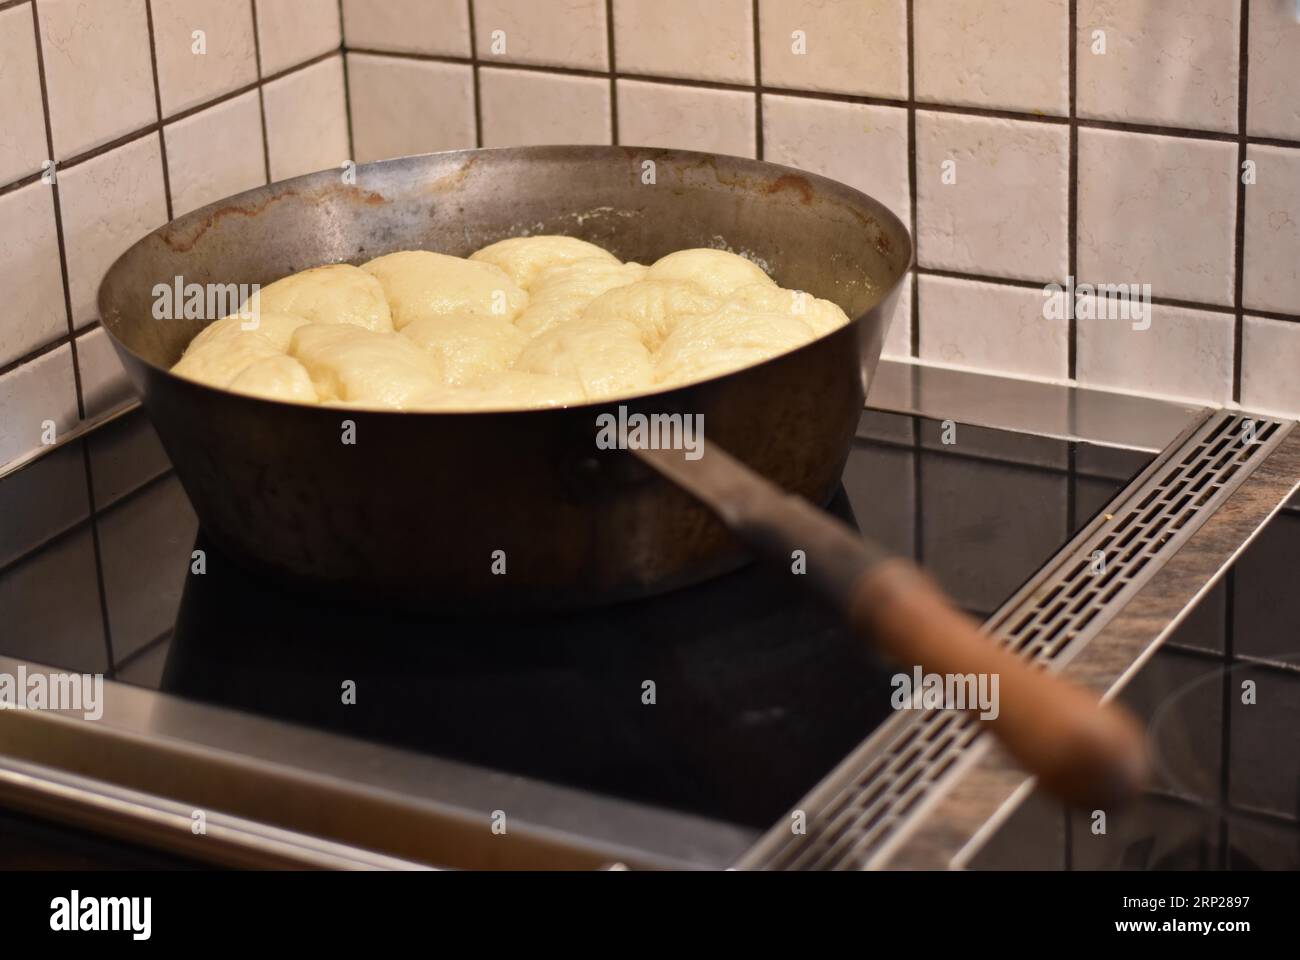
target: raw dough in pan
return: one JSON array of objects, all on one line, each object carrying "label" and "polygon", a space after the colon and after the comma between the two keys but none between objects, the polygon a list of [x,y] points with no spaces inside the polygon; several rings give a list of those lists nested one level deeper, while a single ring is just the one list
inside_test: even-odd
[{"label": "raw dough in pan", "polygon": [[616,266],[619,262],[617,258],[596,245],[572,237],[543,235],[543,236],[509,238],[482,248],[471,255],[470,260],[491,263],[502,269],[518,286],[531,293],[534,281],[541,272],[549,267],[584,259],[600,260]]},{"label": "raw dough in pan", "polygon": [[393,326],[384,290],[374,277],[357,267],[345,264],[336,264],[309,269],[274,282],[262,288],[245,306],[257,305],[263,313],[294,314],[311,323],[350,323],[373,331],[391,331]]},{"label": "raw dough in pan", "polygon": [[258,314],[246,317],[234,315],[216,321],[205,328],[192,340],[188,349],[192,350],[214,340],[241,337],[253,331],[271,342],[282,352],[287,352],[293,332],[299,327],[309,323],[303,317],[291,314],[276,313],[263,310]]},{"label": "raw dough in pan", "polygon": [[528,337],[509,321],[499,317],[481,317],[469,315],[425,317],[403,327],[401,334],[435,357],[441,366],[446,383],[455,386],[467,384],[487,374],[506,371],[511,367],[528,341]]},{"label": "raw dough in pan", "polygon": [[516,326],[533,338],[559,324],[578,319],[594,298],[610,290],[626,286],[644,278],[647,268],[641,264],[610,262],[598,259],[583,259],[544,268],[534,280],[528,306],[515,320]]},{"label": "raw dough in pan", "polygon": [[725,251],[709,249],[689,249],[668,254],[651,265],[646,277],[653,280],[680,280],[694,284],[711,296],[724,298],[738,288],[748,284],[761,283],[776,287],[775,282],[758,266],[745,258]]},{"label": "raw dough in pan", "polygon": [[743,368],[793,349],[849,322],[835,303],[779,287],[759,266],[737,255],[714,249],[683,250],[663,257],[651,266],[620,262],[597,246],[573,238],[543,236],[502,240],[465,259],[427,251],[402,251],[377,258],[359,268],[332,264],[269,284],[258,296],[260,326],[249,332],[238,315],[216,321],[196,336],[173,372],[215,386],[281,401],[355,408],[455,411],[525,409],[614,399],[683,385]]},{"label": "raw dough in pan", "polygon": [[650,353],[640,341],[639,329],[627,320],[594,321],[574,320],[556,326],[532,340],[521,353],[515,369],[576,380],[588,399],[640,392],[653,384],[653,367]]},{"label": "raw dough in pan", "polygon": [[228,386],[231,391],[282,401],[309,404],[319,403],[319,398],[306,368],[294,358],[286,355],[277,355],[260,359],[244,369]]},{"label": "raw dough in pan", "polygon": [[398,330],[415,321],[435,316],[461,315],[494,316],[511,321],[528,302],[528,294],[496,265],[425,251],[403,251],[376,258],[361,268],[379,281],[390,306],[394,328]]},{"label": "raw dough in pan", "polygon": [[705,293],[696,285],[682,281],[647,279],[607,291],[588,303],[582,314],[582,318],[589,321],[622,319],[636,324],[643,343],[650,351],[658,350],[663,341],[682,319],[707,313],[721,306],[721,301]]},{"label": "raw dough in pan", "polygon": [[378,407],[403,408],[408,400],[445,383],[437,358],[400,334],[371,332],[351,325],[337,324],[314,324],[299,328],[293,335],[290,352],[306,368],[321,401],[339,400],[354,403],[366,402]]}]

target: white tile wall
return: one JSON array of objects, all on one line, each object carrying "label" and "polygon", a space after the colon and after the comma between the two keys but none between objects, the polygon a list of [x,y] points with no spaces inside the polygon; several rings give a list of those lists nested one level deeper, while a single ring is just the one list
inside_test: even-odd
[{"label": "white tile wall", "polygon": [[1078,381],[1084,385],[1218,404],[1230,401],[1232,390],[1232,361],[1233,317],[1229,314],[1157,305],[1152,306],[1149,329],[1135,329],[1133,319],[1078,319]]},{"label": "white tile wall", "polygon": [[41,97],[32,9],[28,4],[0,12],[0,90],[4,91],[5,105],[0,131],[0,183],[6,183],[38,170],[47,156],[44,120]]},{"label": "white tile wall", "polygon": [[763,130],[766,160],[800,168],[844,182],[881,201],[906,223],[910,215],[907,111],[900,107],[808,99],[800,97],[763,94]]},{"label": "white tile wall", "polygon": [[1252,135],[1300,140],[1300,96],[1298,90],[1296,68],[1300,60],[1300,29],[1296,28],[1296,13],[1293,5],[1286,0],[1249,0],[1249,35],[1248,132]]},{"label": "white tile wall", "polygon": [[611,138],[610,84],[602,79],[510,69],[485,67],[480,70],[480,104],[482,119],[483,147],[552,144],[609,143]]},{"label": "white tile wall", "polygon": [[914,0],[916,40],[915,95],[921,101],[1061,115],[1068,114],[1068,38],[1069,12],[1067,0]]},{"label": "white tile wall", "polygon": [[[1246,187],[1246,224],[1244,242],[1244,301],[1247,309],[1293,313],[1300,312],[1300,166],[1300,151],[1271,146],[1251,145],[1246,156],[1255,163],[1256,182]],[[1296,356],[1296,378],[1300,380],[1300,356]]]},{"label": "white tile wall", "polygon": [[[164,126],[164,133],[174,215],[179,216],[218,200],[263,184],[266,180],[266,166],[258,93],[251,91]],[[220,150],[213,151],[213,144],[220,144]]]},{"label": "white tile wall", "polygon": [[632,145],[652,145],[751,157],[756,156],[755,97],[747,92],[687,87],[672,84],[626,80],[619,80],[617,85],[619,138],[621,143]]},{"label": "white tile wall", "polygon": [[[18,428],[0,427],[0,454],[27,449],[35,408],[72,410],[122,385],[94,324],[94,289],[108,260],[149,226],[267,179],[389,155],[474,145],[636,142],[755,155],[841,179],[881,199],[918,233],[920,296],[905,289],[885,347],[888,355],[1103,386],[1300,414],[1296,389],[1300,245],[1300,102],[1294,77],[1300,41],[1292,0],[1250,0],[1244,22],[1238,0],[687,0],[30,0],[0,0],[0,253],[0,297],[15,307],[0,319],[0,395]],[[1087,320],[1036,323],[1031,308],[1042,284],[1070,273],[1085,281],[1152,283],[1159,321],[1148,336]],[[57,186],[38,179],[49,153],[61,162]],[[207,60],[190,52],[195,29],[206,30]],[[1255,183],[1240,186],[1240,159],[1254,161]],[[943,160],[955,160],[956,184],[942,183]],[[1248,51],[1249,77],[1239,76],[1242,41]],[[505,51],[494,52],[492,31],[505,31]],[[1068,36],[1072,1],[1078,29]]]},{"label": "white tile wall", "polygon": [[[83,414],[91,419],[127,395],[126,379],[96,318],[95,295],[105,269],[124,248],[168,218],[267,181],[268,153],[256,47],[262,39],[265,66],[284,77],[271,95],[265,123],[279,170],[341,163],[350,153],[340,57],[298,86],[290,82],[309,62],[341,47],[338,0],[256,0],[230,0],[0,0],[0,301],[7,307],[0,317],[0,465],[41,445],[40,422],[51,418],[63,432]],[[42,167],[51,156],[59,161],[55,183],[42,178]],[[195,30],[203,30],[207,54],[194,54]]]},{"label": "white tile wall", "polygon": [[255,0],[258,33],[260,44],[261,71],[264,76],[271,76],[311,58],[341,48],[342,30],[338,0]]},{"label": "white tile wall", "polygon": [[338,167],[350,158],[347,119],[344,109],[345,97],[342,55],[338,55],[266,84],[263,93],[271,180],[277,181],[332,167]]},{"label": "white tile wall", "polygon": [[67,329],[52,189],[40,180],[0,197],[0,289],[6,292],[4,308],[7,321],[0,329],[0,368],[53,340]]},{"label": "white tile wall", "polygon": [[762,81],[766,87],[802,89],[901,99],[907,96],[907,41],[906,0],[877,0],[868,4],[857,0],[760,0]]},{"label": "white tile wall", "polygon": [[1241,402],[1245,408],[1295,417],[1300,409],[1300,323],[1248,315],[1244,317]]},{"label": "white tile wall", "polygon": [[61,204],[73,320],[79,328],[98,318],[95,299],[100,281],[113,261],[133,242],[167,221],[166,195],[164,191],[161,149],[158,134],[151,134],[64,171],[59,178]]},{"label": "white tile wall", "polygon": [[55,440],[78,422],[78,410],[71,351],[71,347],[65,344],[1,375],[0,377],[0,463],[7,463],[43,446],[47,438],[45,425],[47,420],[54,426],[53,435]]},{"label": "white tile wall", "polygon": [[625,74],[646,74],[746,84],[755,82],[752,0],[711,0],[707,4],[695,0],[613,0],[617,70]]},{"label": "white tile wall", "polygon": [[466,57],[470,55],[469,0],[343,0],[343,26],[346,45],[349,49],[365,49]]},{"label": "white tile wall", "polygon": [[920,330],[920,358],[944,365],[1060,381],[1067,376],[1068,324],[1064,317],[1052,319],[1045,317],[1043,292],[1039,290],[935,276],[921,276],[918,285],[923,324]]},{"label": "white tile wall", "polygon": [[163,116],[168,117],[256,81],[257,75],[252,8],[245,0],[169,0],[152,6],[155,48]]},{"label": "white tile wall", "polygon": [[36,9],[39,13],[45,74],[56,159],[63,160],[113,140],[157,119],[147,14],[145,0],[97,0],[93,5],[77,0],[41,0]]},{"label": "white tile wall", "polygon": [[608,40],[605,0],[532,0],[524,4],[515,0],[473,0],[474,5],[478,58],[485,62],[497,61],[554,65],[605,71],[608,67]]},{"label": "white tile wall", "polygon": [[1229,132],[1236,131],[1240,3],[1229,0],[1078,0],[1078,114],[1082,117]]},{"label": "white tile wall", "polygon": [[1046,280],[1062,279],[1067,275],[1069,134],[1063,125],[920,111],[916,115],[918,262],[925,267],[1006,277]]},{"label": "white tile wall", "polygon": [[357,162],[363,162],[413,154],[474,147],[475,143],[475,117],[472,69],[466,65],[414,60],[351,53],[346,56]]},{"label": "white tile wall", "polygon": [[1106,130],[1083,129],[1079,133],[1078,274],[1083,281],[1094,283],[1151,283],[1156,297],[1229,305],[1233,300],[1234,235],[1236,211],[1236,145],[1232,143]]}]

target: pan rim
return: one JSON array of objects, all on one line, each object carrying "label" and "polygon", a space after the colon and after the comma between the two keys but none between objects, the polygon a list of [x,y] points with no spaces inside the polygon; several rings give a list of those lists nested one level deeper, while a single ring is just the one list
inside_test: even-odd
[{"label": "pan rim", "polygon": [[187,387],[229,398],[299,410],[400,417],[461,417],[541,414],[591,410],[707,387],[730,377],[755,371],[802,353],[857,326],[901,287],[915,263],[915,241],[905,223],[879,200],[843,182],[799,168],[755,158],[703,151],[629,145],[552,144],[504,147],[482,147],[404,155],[354,165],[357,173],[398,165],[425,158],[465,157],[467,168],[483,155],[520,155],[540,159],[562,159],[567,155],[621,154],[639,159],[672,157],[711,163],[721,160],[792,175],[868,210],[887,228],[900,235],[905,242],[901,267],[873,304],[841,326],[828,331],[799,346],[750,365],[664,389],[555,406],[539,407],[476,408],[471,410],[411,410],[298,403],[237,392],[191,380],[145,358],[120,339],[109,325],[104,323],[106,286],[121,264],[161,233],[185,224],[201,222],[217,210],[276,187],[298,184],[302,185],[338,176],[336,168],[327,168],[259,186],[214,201],[171,220],[134,241],[114,259],[98,285],[96,301],[100,325],[117,351],[130,355],[134,361],[173,381],[182,381]]}]

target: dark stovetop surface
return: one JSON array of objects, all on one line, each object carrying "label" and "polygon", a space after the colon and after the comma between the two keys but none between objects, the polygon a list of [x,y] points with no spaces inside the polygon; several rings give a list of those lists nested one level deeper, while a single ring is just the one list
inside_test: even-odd
[{"label": "dark stovetop surface", "polygon": [[[137,413],[0,483],[0,505],[22,521],[0,535],[0,610],[6,611],[0,653],[79,671],[100,671],[124,681],[477,764],[764,828],[820,779],[889,713],[889,670],[846,636],[831,617],[784,582],[753,568],[668,596],[570,616],[510,623],[407,617],[354,609],[333,598],[289,596],[253,578],[206,543],[146,421]],[[924,562],[961,605],[977,615],[989,615],[1148,461],[1150,456],[961,425],[947,437],[940,422],[867,411],[832,509],[898,552]],[[192,550],[207,550],[206,574],[189,575]],[[342,703],[345,682],[356,683],[355,704]],[[654,683],[654,705],[644,703],[647,680]],[[96,512],[86,509],[88,482]]]}]

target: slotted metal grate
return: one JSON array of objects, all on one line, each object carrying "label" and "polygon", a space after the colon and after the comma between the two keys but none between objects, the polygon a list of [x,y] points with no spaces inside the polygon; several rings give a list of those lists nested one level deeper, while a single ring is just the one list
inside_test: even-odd
[{"label": "slotted metal grate", "polygon": [[[1280,421],[1221,411],[1210,415],[1179,445],[1157,459],[988,621],[985,628],[1021,655],[1057,671],[1085,646],[1280,441],[1291,425]],[[967,762],[973,762],[981,732],[974,716],[958,710],[902,711],[887,721],[795,808],[803,816],[803,832],[795,831],[796,816],[775,826],[736,866],[751,869],[861,869],[870,867]]]}]

